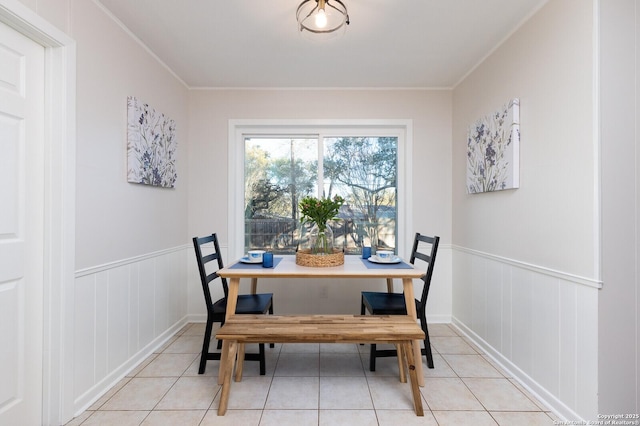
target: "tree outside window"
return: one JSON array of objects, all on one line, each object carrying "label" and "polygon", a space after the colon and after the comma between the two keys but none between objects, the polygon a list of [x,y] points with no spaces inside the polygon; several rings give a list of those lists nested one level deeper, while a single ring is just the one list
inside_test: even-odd
[{"label": "tree outside window", "polygon": [[273,138],[264,136],[256,137],[245,137],[245,250],[256,248],[270,249],[277,253],[293,254],[306,235],[306,230],[300,226],[298,201],[306,196],[325,197],[342,196],[346,201],[337,216],[341,219],[331,224],[335,239],[335,247],[344,247],[346,254],[359,254],[363,245],[394,250],[397,231],[397,165],[398,137],[333,137],[317,138],[299,137]]}]

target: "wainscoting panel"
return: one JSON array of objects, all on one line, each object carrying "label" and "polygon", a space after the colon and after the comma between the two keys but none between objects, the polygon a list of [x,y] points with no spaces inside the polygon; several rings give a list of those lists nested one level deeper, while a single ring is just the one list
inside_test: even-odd
[{"label": "wainscoting panel", "polygon": [[84,410],[126,374],[159,347],[188,321],[187,298],[188,293],[187,256],[193,256],[192,251],[188,246],[184,246],[76,272],[74,319],[74,411],[78,413]]},{"label": "wainscoting panel", "polygon": [[453,323],[458,327],[532,392],[551,407],[561,416],[569,420],[597,418],[597,325],[599,281],[547,269],[459,247],[453,247]]}]

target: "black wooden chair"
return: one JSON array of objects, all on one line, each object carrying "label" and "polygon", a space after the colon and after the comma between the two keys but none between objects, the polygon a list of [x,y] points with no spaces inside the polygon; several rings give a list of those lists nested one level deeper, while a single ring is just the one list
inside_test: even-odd
[{"label": "black wooden chair", "polygon": [[[420,299],[415,299],[417,316],[420,320],[421,327],[425,334],[425,338],[424,342],[425,348],[421,350],[422,355],[426,355],[428,368],[434,368],[433,360],[428,331],[425,310],[432,276],[439,242],[439,236],[430,237],[416,233],[409,262],[412,264],[418,259],[428,263],[426,273],[421,278],[424,284]],[[404,295],[401,293],[375,292],[362,292],[361,310],[361,314],[365,315],[365,310],[369,311],[372,315],[406,315],[407,313]],[[370,354],[370,371],[375,371],[376,357],[384,357],[397,356],[396,349],[382,350],[378,350],[375,344],[372,344]],[[430,253],[426,254],[418,249],[421,242],[430,245]]]},{"label": "black wooden chair", "polygon": [[[205,372],[207,360],[220,360],[220,352],[209,352],[209,347],[213,326],[217,322],[223,325],[225,321],[228,287],[226,279],[219,276],[218,271],[223,268],[223,263],[216,234],[203,237],[193,237],[193,243],[207,309],[207,321],[199,368],[199,375]],[[263,294],[239,295],[237,301],[236,314],[273,314],[272,292]],[[245,360],[260,362],[260,374],[265,376],[265,355],[264,344],[260,343],[258,354],[250,353],[245,354]],[[219,277],[225,294],[223,298],[213,302],[209,285]],[[221,346],[221,341],[218,341],[218,350]],[[203,250],[210,254],[203,254]],[[209,253],[212,247],[214,252]]]}]

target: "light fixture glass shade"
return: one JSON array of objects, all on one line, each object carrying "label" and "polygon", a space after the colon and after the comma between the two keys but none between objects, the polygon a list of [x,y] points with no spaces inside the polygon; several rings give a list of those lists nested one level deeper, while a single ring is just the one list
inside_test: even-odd
[{"label": "light fixture glass shade", "polygon": [[298,7],[296,14],[300,32],[307,32],[315,34],[326,34],[335,32],[339,30],[344,30],[349,23],[349,18],[347,9],[343,2],[339,0],[304,0]]}]

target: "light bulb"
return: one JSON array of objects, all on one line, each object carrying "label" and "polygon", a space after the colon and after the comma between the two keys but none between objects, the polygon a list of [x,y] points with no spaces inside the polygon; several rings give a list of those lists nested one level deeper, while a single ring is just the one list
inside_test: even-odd
[{"label": "light bulb", "polygon": [[327,17],[325,12],[324,9],[319,9],[315,16],[315,24],[317,28],[325,28],[327,24]]}]

